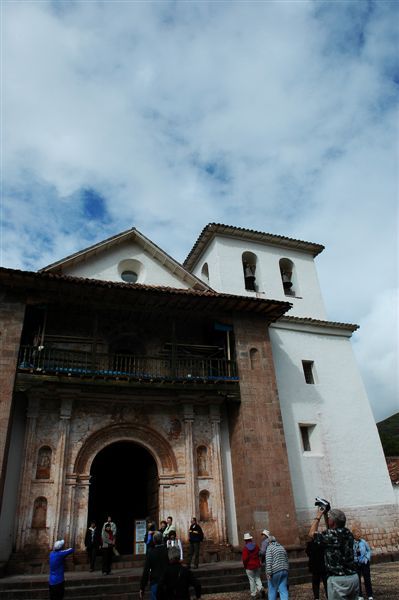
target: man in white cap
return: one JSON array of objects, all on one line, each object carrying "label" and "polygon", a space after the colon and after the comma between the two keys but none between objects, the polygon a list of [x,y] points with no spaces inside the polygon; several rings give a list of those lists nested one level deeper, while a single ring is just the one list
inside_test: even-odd
[{"label": "man in white cap", "polygon": [[263,563],[264,565],[265,561],[267,547],[269,543],[270,532],[268,530],[264,529],[261,533],[262,539],[260,547],[260,551],[259,554],[262,565]]},{"label": "man in white cap", "polygon": [[252,598],[256,598],[258,591],[262,597],[266,597],[266,594],[262,584],[260,576],[261,570],[261,565],[259,557],[259,546],[253,542],[253,536],[249,533],[245,533],[244,536],[245,545],[242,552],[242,559],[249,582],[250,586],[250,593]]},{"label": "man in white cap", "polygon": [[73,548],[62,550],[65,544],[65,540],[57,540],[54,545],[54,550],[50,553],[50,557],[49,594],[50,600],[63,600],[64,596],[64,559],[70,554],[74,552]]}]

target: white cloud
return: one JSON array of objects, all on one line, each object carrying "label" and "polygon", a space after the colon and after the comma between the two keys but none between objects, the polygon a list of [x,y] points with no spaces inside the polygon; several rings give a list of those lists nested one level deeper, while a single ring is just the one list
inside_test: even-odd
[{"label": "white cloud", "polygon": [[361,328],[359,332],[357,342],[354,347],[366,386],[371,396],[374,400],[372,407],[377,421],[382,420],[388,416],[399,411],[399,398],[398,394],[399,384],[398,356],[399,330],[399,317],[398,313],[399,299],[398,291],[388,289],[376,295],[371,311],[361,323]]},{"label": "white cloud", "polygon": [[[361,332],[355,335],[357,354],[364,370],[368,371],[370,324],[378,313],[387,331],[384,355],[397,359],[394,334],[389,333],[389,317],[380,310],[381,298],[398,285],[397,241],[397,151],[398,130],[395,102],[398,87],[396,3],[332,3],[296,2],[252,3],[8,2],[3,7],[2,63],[3,69],[3,198],[2,263],[11,267],[38,268],[116,232],[135,226],[179,260],[184,258],[203,226],[212,220],[325,243],[326,250],[317,261],[330,319],[361,322]],[[397,396],[393,375],[376,368],[369,389],[373,406]],[[89,224],[80,193],[89,188],[105,198],[105,214]],[[385,393],[376,395],[377,383]]]}]

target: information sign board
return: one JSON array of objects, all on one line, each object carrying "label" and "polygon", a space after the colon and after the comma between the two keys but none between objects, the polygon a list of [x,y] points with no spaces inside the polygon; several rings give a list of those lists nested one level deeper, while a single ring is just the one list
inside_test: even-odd
[{"label": "information sign board", "polygon": [[146,546],[144,541],[146,532],[146,521],[143,519],[138,519],[134,521],[134,555],[137,556],[146,554]]}]

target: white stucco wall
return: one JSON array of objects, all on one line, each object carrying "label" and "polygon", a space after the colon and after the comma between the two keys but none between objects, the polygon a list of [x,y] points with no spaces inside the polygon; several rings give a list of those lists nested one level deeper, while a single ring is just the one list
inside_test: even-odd
[{"label": "white stucco wall", "polygon": [[[394,497],[377,429],[363,384],[356,364],[348,334],[336,329],[311,328],[307,331],[287,324],[273,324],[270,330],[282,414],[295,500],[297,510],[313,507],[316,494],[329,498],[334,506],[357,507],[394,503]],[[311,452],[304,452],[298,424],[316,425],[311,443]],[[315,384],[306,384],[301,360],[313,360],[315,369]]]},{"label": "white stucco wall", "polygon": [[[226,293],[256,297],[260,297],[292,302],[293,306],[289,314],[302,317],[310,317],[320,319],[326,319],[326,313],[313,257],[307,253],[254,242],[248,242],[222,236],[216,236],[204,253],[193,271],[196,276],[200,278],[203,265],[207,261],[209,270],[209,285],[217,291]],[[246,290],[242,265],[242,252],[252,252],[257,256],[256,283],[259,293]],[[294,264],[294,285],[297,297],[285,295],[280,274],[279,260],[283,258],[289,258]]]},{"label": "white stucco wall", "polygon": [[[122,267],[121,261],[132,260],[139,261],[142,266],[140,270],[137,283],[151,285],[165,286],[183,289],[190,287],[154,258],[147,253],[141,246],[132,242],[127,242],[113,248],[109,248],[85,261],[64,269],[64,274],[72,276],[97,279],[106,281],[119,282],[123,282],[120,275]],[[127,269],[129,264],[123,263]]]},{"label": "white stucco wall", "polygon": [[393,492],[396,504],[397,504],[399,510],[399,486],[397,485],[393,487]]}]

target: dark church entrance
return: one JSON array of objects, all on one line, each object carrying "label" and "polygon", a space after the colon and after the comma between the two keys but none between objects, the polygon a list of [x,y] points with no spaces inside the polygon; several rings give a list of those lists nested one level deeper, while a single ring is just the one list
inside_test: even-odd
[{"label": "dark church entrance", "polygon": [[117,527],[117,549],[122,554],[129,554],[133,553],[134,525],[135,519],[142,519],[149,516],[158,521],[158,475],[155,461],[148,451],[135,443],[122,441],[111,444],[99,452],[93,461],[90,472],[91,477],[90,484],[88,515],[88,520],[95,520],[100,530],[109,514]]}]

